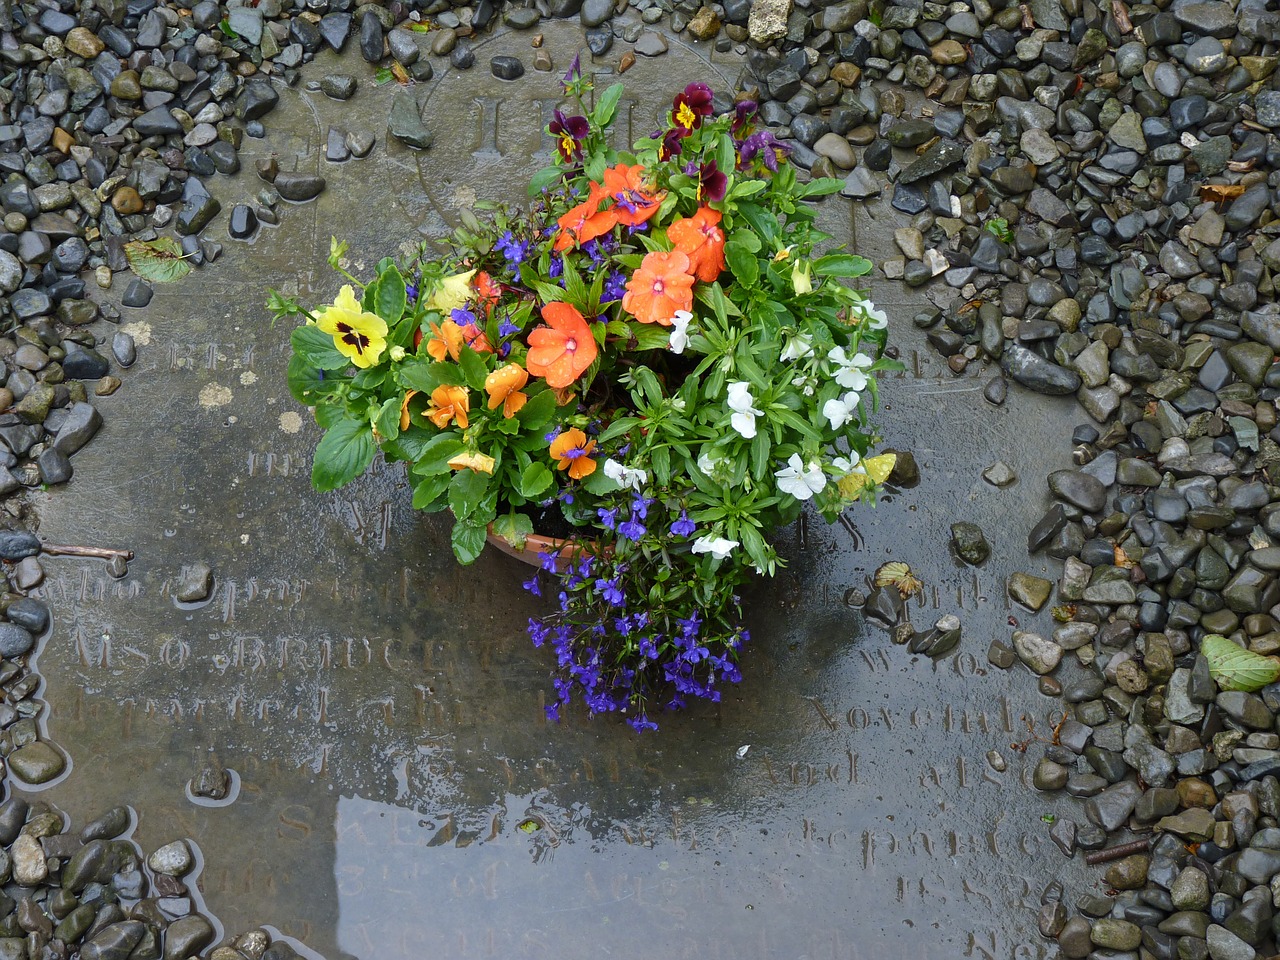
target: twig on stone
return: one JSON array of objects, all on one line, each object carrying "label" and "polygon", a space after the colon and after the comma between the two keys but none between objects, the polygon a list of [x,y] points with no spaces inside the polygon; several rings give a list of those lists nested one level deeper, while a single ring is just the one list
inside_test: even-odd
[{"label": "twig on stone", "polygon": [[128,560],[135,558],[132,550],[78,545],[56,545],[47,543],[42,545],[43,552],[52,556],[72,556],[96,558],[109,560],[118,557]]},{"label": "twig on stone", "polygon": [[1088,853],[1085,857],[1086,865],[1096,865],[1120,859],[1130,855],[1144,852],[1150,848],[1150,837],[1129,842],[1113,847]]}]

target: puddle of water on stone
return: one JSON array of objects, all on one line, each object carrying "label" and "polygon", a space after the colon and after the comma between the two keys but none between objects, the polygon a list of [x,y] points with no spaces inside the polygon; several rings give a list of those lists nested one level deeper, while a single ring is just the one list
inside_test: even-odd
[{"label": "puddle of water on stone", "polygon": [[[516,117],[497,142],[512,157],[504,189],[537,165],[536,97],[549,97],[577,42],[572,27],[545,30],[558,70],[508,87],[482,73],[491,54],[528,51],[528,37],[512,33],[479,47],[476,71],[440,80],[423,108],[439,145],[420,157],[384,141],[369,160],[333,166],[320,161],[327,123],[385,116],[393,91],[365,85],[345,107],[295,90],[272,116],[269,139],[245,144],[244,165],[275,152],[286,169],[322,170],[330,185],[315,204],[290,208],[251,245],[230,242],[222,259],[132,314],[152,332],[121,392],[102,400],[107,426],[77,458],[75,480],[41,500],[41,533],[50,540],[128,547],[137,553],[127,578],[114,582],[98,562],[48,557],[45,596],[57,621],[42,651],[52,736],[75,760],[73,775],[43,795],[82,821],[119,802],[139,810],[137,838],[146,850],[185,835],[204,850],[203,892],[228,931],[268,922],[330,958],[637,955],[768,957],[929,957],[1041,955],[1034,917],[1045,884],[1081,880],[1050,843],[1040,815],[1069,809],[1030,790],[1028,762],[1008,746],[1027,737],[1024,715],[1046,731],[1057,717],[1028,674],[989,669],[985,647],[1011,629],[1003,585],[1012,570],[1049,574],[1044,560],[1026,561],[1023,536],[1041,509],[1046,465],[1063,460],[1068,404],[1018,393],[1000,410],[982,403],[978,376],[952,377],[908,321],[923,299],[890,283],[876,284],[909,370],[882,383],[886,443],[916,452],[924,482],[830,528],[811,520],[804,549],[789,532],[790,571],[752,596],[754,646],[744,662],[745,682],[718,707],[666,719],[658,736],[638,737],[612,719],[543,721],[549,661],[524,638],[523,623],[541,607],[518,588],[524,570],[502,555],[455,567],[443,518],[414,515],[400,470],[385,467],[332,495],[311,492],[308,475],[317,429],[283,387],[288,331],[267,321],[264,288],[294,286],[309,303],[331,298],[340,281],[323,264],[333,232],[370,262],[452,217],[459,186],[492,189],[495,172],[466,166],[466,136],[487,137],[485,109]],[[959,653],[935,665],[864,627],[842,598],[887,558],[907,560],[929,586],[910,613],[918,627],[954,611],[966,627]],[[676,45],[668,56],[639,66],[625,78],[639,103],[658,103],[709,71],[696,52]],[[878,221],[835,200],[825,216],[871,258],[891,256],[891,213],[880,207]],[[192,804],[186,784],[212,759],[238,772],[238,799],[221,807]],[[995,549],[985,568],[965,568],[947,554],[948,525],[962,518],[980,523]],[[200,558],[216,570],[211,602],[190,609],[170,596],[180,567]],[[215,184],[225,206],[253,195],[259,187],[250,172]],[[1001,458],[1023,478],[1003,492],[983,484],[979,472]],[[1005,774],[985,765],[991,748],[1010,760]],[[344,69],[368,75],[354,54]]]}]

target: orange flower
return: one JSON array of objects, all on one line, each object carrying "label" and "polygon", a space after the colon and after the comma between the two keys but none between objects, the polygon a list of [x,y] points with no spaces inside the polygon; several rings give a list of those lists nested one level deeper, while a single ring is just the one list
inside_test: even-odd
[{"label": "orange flower", "polygon": [[562,228],[554,246],[555,251],[563,251],[592,240],[610,231],[617,224],[617,208],[613,207],[602,210],[598,208],[607,195],[606,191],[598,183],[590,182],[588,198],[560,217],[556,223]]},{"label": "orange flower", "polygon": [[494,409],[502,405],[504,418],[512,418],[524,405],[528,399],[527,395],[521,391],[528,381],[528,373],[516,363],[512,362],[494,371],[486,377],[485,388],[489,395],[488,409]]},{"label": "orange flower", "polygon": [[550,326],[540,326],[531,331],[528,338],[530,348],[526,360],[527,371],[536,376],[543,376],[552,388],[568,387],[588,369],[597,356],[597,347],[593,334],[581,314],[571,305],[561,302],[551,302],[541,309],[542,319]]},{"label": "orange flower", "polygon": [[479,271],[473,280],[477,295],[478,304],[483,306],[486,317],[491,314],[493,306],[497,304],[501,293],[501,286],[487,272]]},{"label": "orange flower", "polygon": [[456,362],[459,358],[460,350],[464,342],[464,334],[462,329],[457,323],[450,319],[446,319],[440,324],[429,324],[434,335],[427,343],[427,353],[437,362],[443,362],[447,356]]},{"label": "orange flower", "polygon": [[691,310],[694,278],[690,273],[690,258],[683,252],[675,250],[668,252],[650,252],[628,282],[622,302],[623,308],[643,323],[658,323],[665,326],[670,326],[677,310]]},{"label": "orange flower", "polygon": [[431,405],[424,413],[439,429],[444,429],[452,419],[456,422],[458,427],[464,429],[468,427],[469,396],[466,388],[458,385],[443,385],[436,388],[431,395]]},{"label": "orange flower", "polygon": [[672,223],[668,229],[668,237],[673,243],[676,249],[686,254],[690,262],[690,269],[696,279],[705,282],[715,281],[725,267],[724,245],[726,237],[717,225],[721,219],[720,213],[704,206],[700,208],[692,218],[681,218]]},{"label": "orange flower", "polygon": [[627,226],[636,226],[648,220],[657,213],[664,193],[652,193],[651,185],[644,178],[644,168],[641,164],[631,165],[619,164],[606,170],[603,177],[605,193],[615,201],[614,211],[617,222]]},{"label": "orange flower", "polygon": [[478,353],[494,353],[493,348],[478,323],[460,326],[463,338],[467,345]]},{"label": "orange flower", "polygon": [[597,465],[590,455],[597,445],[595,440],[588,441],[584,432],[576,428],[571,428],[558,436],[551,445],[550,452],[551,457],[558,460],[557,468],[561,470],[568,469],[571,479],[580,480],[594,473]]},{"label": "orange flower", "polygon": [[402,401],[400,414],[399,427],[401,431],[407,430],[410,425],[410,418],[409,403],[412,397],[416,395],[419,391],[410,389],[405,395]]}]

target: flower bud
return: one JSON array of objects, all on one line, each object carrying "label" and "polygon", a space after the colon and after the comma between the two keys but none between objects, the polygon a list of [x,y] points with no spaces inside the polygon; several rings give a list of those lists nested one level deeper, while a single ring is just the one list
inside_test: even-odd
[{"label": "flower bud", "polygon": [[400,362],[406,357],[406,350],[401,346],[397,345],[390,348],[389,352],[390,358],[393,362]]}]

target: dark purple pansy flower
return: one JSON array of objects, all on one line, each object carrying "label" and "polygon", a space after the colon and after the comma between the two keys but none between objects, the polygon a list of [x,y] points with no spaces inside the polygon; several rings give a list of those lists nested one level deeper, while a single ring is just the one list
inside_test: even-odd
[{"label": "dark purple pansy flower", "polygon": [[732,132],[734,136],[740,138],[742,133],[750,126],[754,119],[758,108],[757,102],[751,100],[744,100],[735,104],[735,113],[732,125]]},{"label": "dark purple pansy flower", "polygon": [[745,166],[758,155],[769,170],[773,172],[777,171],[778,160],[786,156],[789,152],[789,147],[782,143],[769,131],[759,131],[744,139],[739,148],[740,167]]},{"label": "dark purple pansy flower", "polygon": [[694,82],[687,85],[684,91],[674,98],[671,117],[674,125],[688,131],[696,129],[700,126],[704,118],[710,116],[713,111],[713,93],[707,85],[699,82]]},{"label": "dark purple pansy flower", "polygon": [[566,117],[558,108],[554,113],[554,119],[548,127],[549,134],[556,138],[558,149],[563,159],[568,162],[581,157],[582,153],[581,141],[589,134],[589,124],[586,118],[582,116]]},{"label": "dark purple pansy flower", "polygon": [[700,166],[699,173],[699,199],[704,202],[718,202],[724,199],[727,189],[727,178],[725,174],[719,171],[715,160],[713,158]]}]

